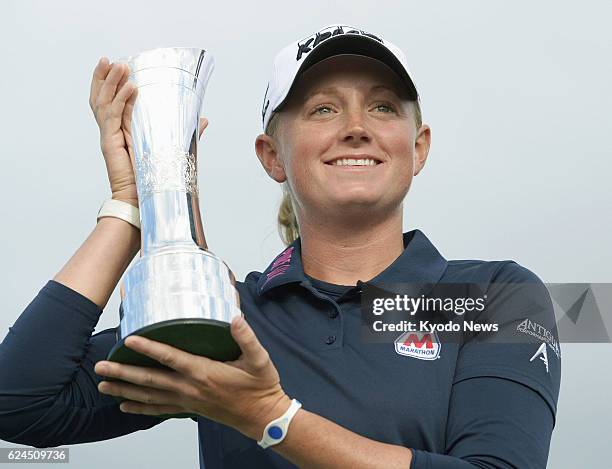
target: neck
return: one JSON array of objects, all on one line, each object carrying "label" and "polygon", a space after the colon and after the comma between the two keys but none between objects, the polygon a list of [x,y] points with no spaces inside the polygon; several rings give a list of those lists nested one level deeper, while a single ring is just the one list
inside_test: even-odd
[{"label": "neck", "polygon": [[357,280],[368,281],[383,271],[397,259],[403,252],[402,211],[401,207],[391,218],[381,220],[374,224],[358,226],[357,224],[337,224],[329,223],[319,224],[305,223],[300,225],[301,254],[304,271],[309,276],[331,283],[341,285],[355,285]]}]

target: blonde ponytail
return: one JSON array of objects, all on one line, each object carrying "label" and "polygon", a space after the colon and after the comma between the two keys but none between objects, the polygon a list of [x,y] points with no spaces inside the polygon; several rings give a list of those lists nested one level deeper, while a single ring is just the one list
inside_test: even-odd
[{"label": "blonde ponytail", "polygon": [[[284,244],[288,246],[299,237],[299,228],[294,208],[293,196],[287,182],[283,182],[281,186],[283,194],[282,200],[278,210],[277,221],[279,234]],[[275,137],[278,130],[279,119],[277,111],[272,115],[265,132],[268,136]]]},{"label": "blonde ponytail", "polygon": [[294,208],[293,196],[286,181],[282,184],[283,196],[279,209],[277,218],[279,234],[284,244],[288,246],[300,236],[299,228]]}]

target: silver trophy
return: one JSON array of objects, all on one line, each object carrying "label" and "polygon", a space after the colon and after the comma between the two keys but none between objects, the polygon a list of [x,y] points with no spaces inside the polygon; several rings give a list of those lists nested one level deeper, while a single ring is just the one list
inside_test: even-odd
[{"label": "silver trophy", "polygon": [[233,317],[241,314],[240,302],[233,273],[223,261],[207,249],[199,208],[197,176],[197,154],[199,123],[204,92],[214,66],[213,58],[207,51],[195,48],[159,48],[122,60],[129,65],[129,80],[136,85],[137,94],[130,120],[125,121],[123,130],[135,172],[141,220],[141,255],[125,274],[121,290],[120,324],[117,343],[108,356],[109,360],[142,366],[164,367],[157,362],[124,346],[124,338],[135,334],[165,343],[195,354],[223,361],[236,359],[241,352],[230,334],[229,325]]}]

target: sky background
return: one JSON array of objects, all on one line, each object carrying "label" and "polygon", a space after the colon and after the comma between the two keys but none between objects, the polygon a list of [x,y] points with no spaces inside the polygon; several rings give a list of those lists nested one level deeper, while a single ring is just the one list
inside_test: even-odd
[{"label": "sky background", "polygon": [[[447,259],[512,259],[536,273],[545,282],[612,282],[612,197],[609,178],[612,173],[612,92],[612,33],[609,27],[612,3],[605,1],[364,1],[261,2],[143,1],[68,2],[4,1],[0,6],[2,67],[0,93],[0,127],[2,134],[0,185],[1,302],[0,337],[4,335],[30,301],[60,269],[93,229],[98,208],[110,194],[96,123],[87,103],[92,71],[101,55],[114,59],[156,47],[183,46],[207,48],[217,63],[205,94],[204,115],[211,121],[200,144],[198,159],[200,202],[206,236],[211,250],[227,262],[240,281],[252,270],[262,271],[283,247],[274,222],[282,191],[263,171],[254,152],[254,139],[261,131],[260,109],[274,55],[284,46],[335,22],[356,26],[393,42],[404,50],[421,96],[424,122],[432,127],[432,146],[425,169],[415,178],[404,205],[404,230],[421,229]],[[562,344],[562,383],[548,467],[600,467],[609,461],[609,438],[612,344]],[[71,447],[71,467],[105,468],[110,467],[198,467],[197,426],[192,420],[172,420],[147,431],[108,441]],[[105,308],[96,331],[118,325],[118,288]]]}]

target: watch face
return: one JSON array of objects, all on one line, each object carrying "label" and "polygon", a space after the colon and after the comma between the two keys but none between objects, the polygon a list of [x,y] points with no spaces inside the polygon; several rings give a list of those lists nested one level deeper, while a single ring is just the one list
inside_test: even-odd
[{"label": "watch face", "polygon": [[267,432],[270,437],[274,439],[278,439],[282,438],[283,432],[282,428],[276,425],[274,425],[269,428]]}]

